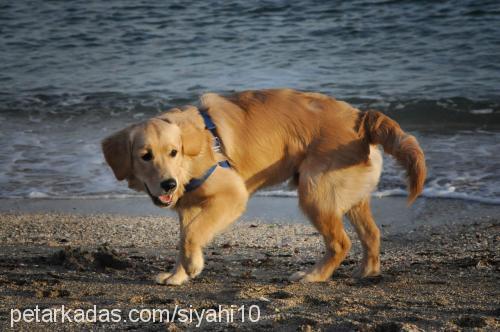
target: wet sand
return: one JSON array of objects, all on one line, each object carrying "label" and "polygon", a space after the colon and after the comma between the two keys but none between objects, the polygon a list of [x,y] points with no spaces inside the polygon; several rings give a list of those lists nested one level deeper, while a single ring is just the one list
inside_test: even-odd
[{"label": "wet sand", "polygon": [[[353,279],[352,274],[360,259],[360,243],[349,228],[353,245],[352,252],[328,282],[313,284],[290,283],[287,279],[294,271],[308,269],[324,250],[319,235],[296,210],[294,199],[256,198],[250,204],[248,213],[234,226],[222,234],[205,250],[206,262],[205,270],[199,277],[182,286],[174,287],[154,285],[151,278],[154,274],[173,267],[177,251],[178,228],[176,219],[159,209],[150,209],[148,202],[140,199],[91,201],[87,200],[54,201],[18,200],[0,201],[0,318],[1,330],[10,328],[11,309],[57,308],[88,309],[121,309],[124,319],[131,309],[213,309],[257,305],[261,313],[258,322],[241,321],[236,313],[232,323],[201,322],[203,330],[331,330],[390,331],[500,329],[500,292],[499,273],[500,207],[454,200],[422,199],[408,210],[402,198],[374,199],[374,211],[382,231],[382,277],[366,280]],[[119,330],[193,330],[197,322],[187,323],[178,318],[173,322],[121,323],[16,323],[15,330],[80,330],[96,329]]]}]

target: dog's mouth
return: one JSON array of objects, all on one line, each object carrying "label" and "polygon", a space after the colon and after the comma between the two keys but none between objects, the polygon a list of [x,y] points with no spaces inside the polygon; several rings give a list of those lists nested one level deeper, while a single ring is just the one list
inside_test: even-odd
[{"label": "dog's mouth", "polygon": [[157,196],[153,196],[145,182],[144,185],[148,194],[152,200],[155,205],[162,207],[168,207],[172,204],[173,200],[173,194],[165,194]]}]

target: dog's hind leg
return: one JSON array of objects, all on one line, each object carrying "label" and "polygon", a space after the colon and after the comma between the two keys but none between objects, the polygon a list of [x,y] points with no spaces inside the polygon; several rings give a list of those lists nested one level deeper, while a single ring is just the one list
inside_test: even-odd
[{"label": "dog's hind leg", "polygon": [[300,271],[293,274],[289,279],[293,281],[314,282],[319,282],[328,280],[336,269],[348,254],[351,246],[351,242],[343,228],[342,221],[340,217],[333,215],[325,215],[314,219],[313,223],[322,235],[324,239],[326,250],[324,255],[312,268],[307,271]]},{"label": "dog's hind leg", "polygon": [[302,209],[323,237],[326,251],[323,257],[311,268],[305,272],[297,272],[290,277],[291,281],[318,282],[328,280],[336,269],[348,254],[351,246],[351,242],[343,227],[342,218],[343,212],[337,205],[331,194],[326,194],[331,191],[331,183],[322,181],[319,177],[317,179],[300,181],[299,186],[299,202]]},{"label": "dog's hind leg", "polygon": [[370,199],[367,198],[362,201],[353,207],[347,212],[347,216],[355,229],[361,242],[363,249],[363,256],[361,265],[355,273],[355,277],[361,278],[366,277],[376,276],[380,274],[380,232],[373,218],[370,207]]},{"label": "dog's hind leg", "polygon": [[[351,209],[369,196],[377,184],[380,175],[382,163],[380,152],[375,148],[371,148],[369,161],[360,163],[350,166],[340,167],[333,163],[327,164],[320,158],[309,158],[301,165],[298,191],[300,207],[323,237],[326,248],[325,256],[311,269],[307,272],[298,273],[292,276],[293,280],[314,281],[326,281],[347,255],[351,246],[351,242],[344,229],[342,219],[343,215],[352,209],[352,216],[356,215],[355,223],[367,233],[366,244],[374,253],[378,253],[377,238],[374,230],[373,218],[362,207]],[[374,274],[377,266],[374,261],[373,271],[367,271],[369,275]],[[371,250],[369,258],[373,257]]]}]

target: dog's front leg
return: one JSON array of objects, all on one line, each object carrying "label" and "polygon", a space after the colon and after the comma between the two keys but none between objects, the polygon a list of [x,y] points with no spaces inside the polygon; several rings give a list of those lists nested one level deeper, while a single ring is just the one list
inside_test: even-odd
[{"label": "dog's front leg", "polygon": [[182,261],[182,265],[186,273],[192,278],[201,273],[204,265],[204,261],[202,249],[220,232],[230,225],[242,214],[245,209],[248,198],[248,194],[246,190],[233,190],[220,192],[204,201],[202,210],[189,224],[185,225],[183,232],[183,242],[181,251]]},{"label": "dog's front leg", "polygon": [[178,246],[179,252],[176,262],[175,266],[171,272],[162,272],[155,276],[155,282],[159,284],[172,285],[180,285],[190,279],[184,268],[182,264],[183,255],[182,250],[183,252],[184,234],[185,226],[192,222],[195,217],[200,214],[201,210],[198,206],[193,208],[179,210],[180,238]]},{"label": "dog's front leg", "polygon": [[172,272],[163,272],[156,275],[155,279],[156,283],[160,284],[171,285],[180,285],[187,281],[189,277],[184,269],[184,268],[180,262],[181,261],[180,254],[178,260]]},{"label": "dog's front leg", "polygon": [[248,195],[244,182],[234,171],[226,170],[221,170],[217,172],[206,183],[207,187],[203,191],[206,195],[198,206],[181,210],[180,215],[180,231],[179,256],[174,270],[170,273],[160,273],[156,278],[156,283],[171,285],[179,285],[196,276],[202,271],[204,265],[204,261],[202,249],[211,241],[216,234],[220,232],[231,224],[245,211]]}]

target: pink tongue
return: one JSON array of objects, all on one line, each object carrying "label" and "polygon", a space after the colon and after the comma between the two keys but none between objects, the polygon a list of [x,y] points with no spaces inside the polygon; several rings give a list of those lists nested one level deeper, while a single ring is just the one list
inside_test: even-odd
[{"label": "pink tongue", "polygon": [[162,195],[158,197],[161,202],[166,203],[170,203],[171,201],[171,197],[172,199],[171,195]]}]

